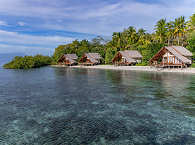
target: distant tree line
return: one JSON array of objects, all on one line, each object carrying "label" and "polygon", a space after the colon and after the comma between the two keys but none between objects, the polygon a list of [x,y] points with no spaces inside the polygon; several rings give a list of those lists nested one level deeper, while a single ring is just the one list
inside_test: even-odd
[{"label": "distant tree line", "polygon": [[56,48],[53,57],[54,62],[57,62],[62,55],[66,53],[76,53],[80,57],[86,52],[96,52],[100,53],[104,60],[106,64],[111,64],[112,60],[114,56],[118,51],[125,50],[137,50],[141,52],[143,56],[143,61],[142,65],[146,65],[152,56],[159,51],[161,47],[166,46],[174,45],[178,45],[186,47],[195,54],[195,14],[191,16],[189,21],[186,20],[184,16],[177,18],[173,21],[166,22],[166,19],[162,19],[157,22],[154,29],[154,33],[151,34],[146,32],[146,30],[142,29],[137,30],[131,26],[122,32],[114,32],[110,41],[106,41],[101,37],[99,36],[91,41],[85,40],[80,41],[76,40],[69,44],[65,45],[61,45]]},{"label": "distant tree line", "polygon": [[52,58],[48,56],[37,55],[35,56],[25,56],[23,57],[17,56],[10,62],[4,65],[3,67],[7,69],[25,69],[36,68],[44,66],[51,64],[52,60]]},{"label": "distant tree line", "polygon": [[25,69],[39,67],[51,64],[51,63],[56,64],[60,57],[64,54],[75,53],[80,58],[84,53],[91,52],[95,52],[99,53],[104,59],[105,64],[111,64],[113,58],[118,51],[125,50],[136,50],[140,51],[143,57],[143,60],[141,65],[147,65],[149,60],[151,59],[153,55],[159,51],[163,46],[176,45],[180,45],[186,47],[195,55],[195,14],[193,14],[187,22],[184,16],[177,18],[173,21],[166,22],[166,19],[162,19],[157,22],[154,29],[154,33],[151,34],[146,32],[146,30],[142,29],[137,29],[131,26],[122,32],[114,32],[110,41],[105,41],[102,37],[98,36],[98,37],[91,40],[92,41],[84,40],[80,41],[76,40],[71,43],[65,45],[61,45],[56,48],[54,53],[52,57],[43,56],[39,55],[33,57],[31,56],[20,57],[16,57],[9,63],[3,66],[7,68]]}]

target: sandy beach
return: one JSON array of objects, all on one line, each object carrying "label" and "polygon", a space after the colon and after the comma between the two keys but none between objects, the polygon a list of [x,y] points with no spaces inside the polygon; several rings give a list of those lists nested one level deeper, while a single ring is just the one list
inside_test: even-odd
[{"label": "sandy beach", "polygon": [[[164,69],[158,68],[147,66],[120,66],[108,65],[104,65],[88,66],[82,66],[78,65],[76,66],[71,66],[71,68],[79,68],[96,69],[101,69],[118,70],[134,71],[138,71],[153,72],[165,72],[180,73],[195,74],[195,68],[175,68],[170,69],[166,68]],[[68,66],[60,65],[52,65],[52,67],[66,67]]]}]

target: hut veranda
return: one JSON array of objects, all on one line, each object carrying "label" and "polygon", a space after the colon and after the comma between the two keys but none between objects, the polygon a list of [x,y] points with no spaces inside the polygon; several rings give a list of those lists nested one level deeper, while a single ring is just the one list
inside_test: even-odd
[{"label": "hut veranda", "polygon": [[96,65],[101,64],[102,57],[101,56],[99,53],[84,53],[79,62],[80,65]]},{"label": "hut veranda", "polygon": [[142,61],[142,56],[139,51],[135,50],[126,50],[124,51],[119,51],[115,56],[112,61],[113,64],[118,65],[134,65],[138,63],[141,63]]},{"label": "hut veranda", "polygon": [[58,61],[58,64],[61,65],[68,65],[69,66],[78,64],[77,59],[78,61],[78,56],[75,54],[66,54],[62,55]]},{"label": "hut veranda", "polygon": [[165,68],[168,67],[172,68],[177,67],[187,67],[191,66],[192,62],[192,58],[193,54],[187,49],[185,47],[179,46],[167,46],[163,47],[162,47],[159,52],[154,55],[149,62],[150,65],[153,66]]}]

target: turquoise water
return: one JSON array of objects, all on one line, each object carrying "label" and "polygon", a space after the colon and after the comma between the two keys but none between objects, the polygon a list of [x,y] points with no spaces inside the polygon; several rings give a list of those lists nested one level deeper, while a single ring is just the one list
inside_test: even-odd
[{"label": "turquoise water", "polygon": [[83,69],[65,68],[58,68],[44,67],[46,68],[27,70],[10,70],[0,69],[0,145],[191,145],[195,144],[195,75],[189,75],[169,73],[153,73],[139,72]]}]

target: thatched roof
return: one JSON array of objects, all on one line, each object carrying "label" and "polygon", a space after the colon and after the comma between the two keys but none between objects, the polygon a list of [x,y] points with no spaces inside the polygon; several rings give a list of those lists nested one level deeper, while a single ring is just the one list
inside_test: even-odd
[{"label": "thatched roof", "polygon": [[98,53],[85,53],[86,56],[89,57],[96,59],[101,59],[102,58],[100,54]]},{"label": "thatched roof", "polygon": [[181,55],[186,56],[190,56],[190,57],[194,55],[189,51],[189,50],[184,47],[180,46],[168,46],[171,47],[180,53]]},{"label": "thatched roof", "polygon": [[64,56],[67,58],[75,60],[79,59],[77,58],[79,57],[75,54],[65,54]]},{"label": "thatched roof", "polygon": [[162,57],[166,52],[164,51],[165,49],[169,51],[170,52],[180,60],[184,63],[187,64],[191,64],[192,62],[191,60],[186,57],[189,56],[191,57],[192,55],[192,53],[188,50],[185,48],[181,46],[169,46],[165,47],[161,48],[161,49],[158,53],[154,55],[150,61],[150,63],[155,60],[159,59],[159,57]]},{"label": "thatched roof", "polygon": [[139,51],[135,50],[126,50],[122,51],[119,51],[122,55],[127,56],[130,58],[138,58],[142,59],[142,56]]},{"label": "thatched roof", "polygon": [[190,60],[181,54],[185,54],[186,55],[187,54],[188,55],[192,52],[188,52],[188,50],[186,48],[182,47],[177,47],[173,46],[175,47],[164,47],[179,59],[183,62],[189,64],[193,63],[190,61],[192,60]]},{"label": "thatched roof", "polygon": [[98,60],[102,59],[102,58],[99,53],[85,53],[85,55],[89,60],[90,58],[90,61],[94,63],[98,63]]},{"label": "thatched roof", "polygon": [[69,62],[73,64],[74,63],[76,63],[76,61],[78,58],[79,57],[75,54],[66,54],[62,55],[58,61],[63,61],[65,59],[69,61]]},{"label": "thatched roof", "polygon": [[[118,53],[120,53],[123,59],[124,57],[128,63],[136,63],[136,59],[142,59],[142,56],[138,51],[134,50],[127,50],[123,51],[119,51]],[[114,59],[113,60],[114,62]]]}]

